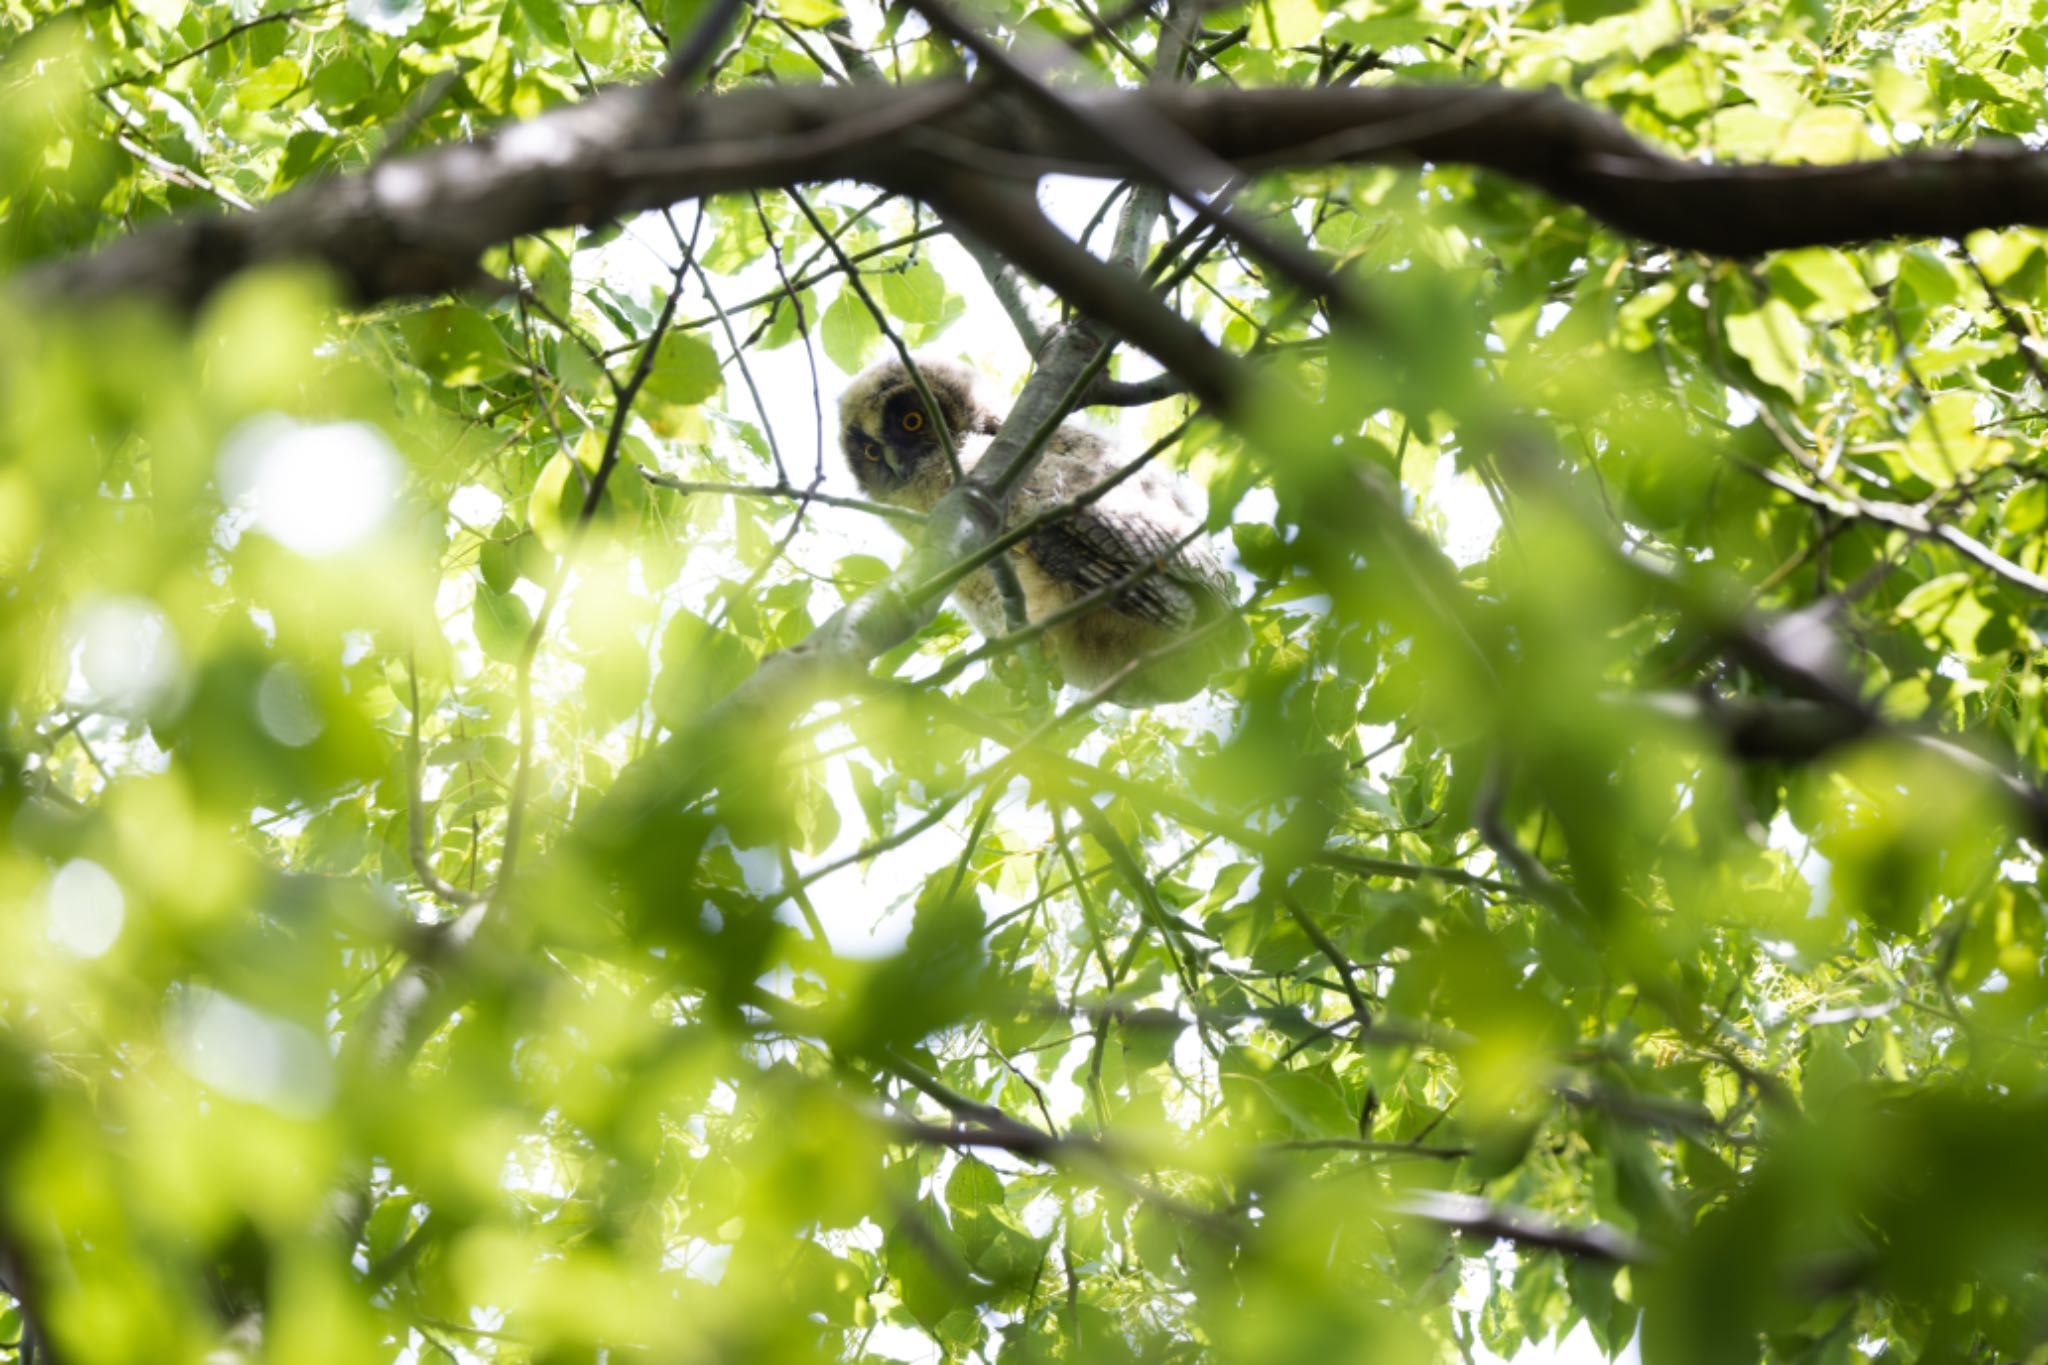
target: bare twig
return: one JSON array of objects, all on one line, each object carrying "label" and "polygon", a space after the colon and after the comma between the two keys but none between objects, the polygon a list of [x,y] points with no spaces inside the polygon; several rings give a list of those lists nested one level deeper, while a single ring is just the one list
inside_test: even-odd
[{"label": "bare twig", "polygon": [[126,85],[143,84],[177,67],[195,59],[252,30],[269,24],[287,22],[332,8],[337,0],[321,0],[317,3],[262,14],[233,24],[221,33],[163,62],[154,71],[133,73],[115,78],[95,87],[92,93],[98,94]]},{"label": "bare twig", "polygon": [[914,511],[855,498],[801,489],[791,485],[741,485],[711,481],[691,481],[644,468],[640,471],[644,480],[651,484],[685,494],[695,494],[807,501],[857,511],[912,526],[922,524],[926,518]]}]

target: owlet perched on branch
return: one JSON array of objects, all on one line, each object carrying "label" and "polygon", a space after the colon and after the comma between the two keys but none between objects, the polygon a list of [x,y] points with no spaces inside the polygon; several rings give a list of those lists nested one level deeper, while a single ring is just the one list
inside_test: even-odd
[{"label": "owlet perched on branch", "polygon": [[[1043,637],[1070,687],[1091,692],[1142,656],[1168,649],[1193,631],[1201,637],[1144,665],[1114,690],[1113,700],[1129,707],[1184,700],[1206,687],[1218,671],[1243,659],[1248,632],[1233,607],[1232,580],[1201,529],[1202,522],[1181,479],[1150,463],[1116,487],[1028,536],[1009,552],[1031,622],[1041,621],[1091,593],[1157,563],[1157,568]],[[902,362],[890,359],[857,377],[841,398],[842,447],[858,483],[876,501],[927,513],[953,483],[953,472],[915,384]],[[1010,496],[1006,525],[1017,526],[1048,510],[1062,508],[1118,471],[1116,452],[1105,438],[1077,424],[1059,426],[1034,469]],[[956,363],[920,358],[917,366],[944,416],[962,471],[973,470],[1002,420],[975,392],[973,372]],[[991,639],[1006,633],[1005,611],[994,575],[985,567],[962,579],[952,593],[976,631]]]}]

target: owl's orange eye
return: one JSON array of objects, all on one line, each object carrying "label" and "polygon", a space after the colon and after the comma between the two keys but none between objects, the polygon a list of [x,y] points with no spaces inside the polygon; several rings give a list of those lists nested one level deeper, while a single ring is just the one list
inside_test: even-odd
[{"label": "owl's orange eye", "polygon": [[881,449],[877,444],[870,442],[865,445],[863,449],[864,458],[871,462],[879,462],[882,457]]},{"label": "owl's orange eye", "polygon": [[925,418],[921,412],[913,410],[905,413],[900,420],[904,430],[914,432],[921,430],[925,424]]}]

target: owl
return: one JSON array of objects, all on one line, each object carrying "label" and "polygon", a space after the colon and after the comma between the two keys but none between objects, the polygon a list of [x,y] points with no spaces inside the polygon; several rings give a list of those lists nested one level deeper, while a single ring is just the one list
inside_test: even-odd
[{"label": "owl", "polygon": [[[1033,622],[1163,556],[1163,566],[1082,616],[1050,630],[1043,639],[1069,687],[1092,692],[1136,658],[1168,646],[1188,632],[1215,623],[1198,642],[1146,666],[1118,686],[1110,699],[1131,708],[1187,699],[1207,686],[1218,671],[1242,660],[1248,632],[1235,610],[1231,578],[1205,535],[1175,547],[1203,522],[1184,483],[1170,471],[1151,463],[1108,493],[1028,537],[1008,552]],[[904,364],[892,359],[867,369],[846,389],[840,404],[842,450],[859,485],[875,501],[928,513],[954,480],[937,431]],[[1069,501],[1117,472],[1120,461],[1107,438],[1071,422],[1058,428],[1031,473],[1012,493],[1006,517],[1012,526]],[[972,470],[1002,419],[976,392],[973,371],[951,362],[921,357],[916,363],[955,440],[960,468]],[[1006,633],[1006,616],[994,575],[985,567],[961,580],[952,595],[975,630],[990,638]]]}]

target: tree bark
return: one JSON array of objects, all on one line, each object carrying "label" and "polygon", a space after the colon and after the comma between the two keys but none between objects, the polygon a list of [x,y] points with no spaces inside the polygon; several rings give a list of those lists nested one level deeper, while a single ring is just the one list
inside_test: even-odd
[{"label": "tree bark", "polygon": [[[192,307],[240,270],[269,261],[318,261],[336,269],[360,303],[431,294],[478,283],[477,260],[486,248],[535,231],[596,223],[702,195],[852,178],[937,203],[992,177],[1026,182],[1048,173],[1175,179],[1172,168],[1136,166],[1073,122],[1005,90],[945,80],[906,86],[764,87],[693,99],[657,86],[621,88],[468,143],[430,150],[308,185],[244,215],[184,218],[135,233],[97,252],[37,266],[16,280],[36,300],[73,302],[140,292]],[[1839,165],[1711,165],[1679,160],[1640,143],[1613,118],[1556,94],[1483,86],[1253,89],[1161,87],[1075,94],[1071,102],[1098,121],[1140,116],[1165,123],[1215,161],[1255,171],[1351,162],[1462,163],[1516,177],[1644,242],[1723,255],[1904,236],[1958,237],[1974,229],[2048,224],[2048,156],[2009,143]],[[983,223],[976,227],[997,251],[1011,245]]]}]

